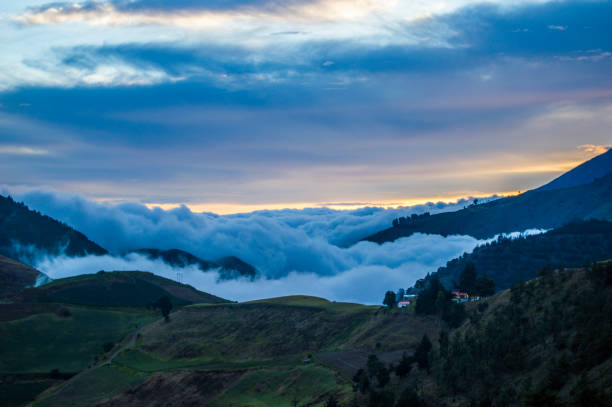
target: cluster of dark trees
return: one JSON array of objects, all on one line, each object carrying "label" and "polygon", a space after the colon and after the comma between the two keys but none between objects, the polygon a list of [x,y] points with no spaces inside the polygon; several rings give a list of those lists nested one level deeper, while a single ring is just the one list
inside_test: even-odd
[{"label": "cluster of dark trees", "polygon": [[422,288],[416,300],[415,311],[418,315],[437,315],[452,327],[457,327],[466,319],[466,312],[463,305],[452,301],[453,295],[441,284],[437,274],[432,274],[427,276],[421,284]]},{"label": "cluster of dark trees", "polygon": [[471,253],[449,261],[445,267],[441,267],[437,272],[443,284],[450,289],[458,280],[461,273],[469,264],[473,264],[477,270],[486,272],[495,284],[498,291],[509,288],[520,280],[527,281],[537,277],[540,269],[548,265],[558,266],[562,264],[566,267],[581,267],[585,264],[612,258],[612,222],[591,219],[586,221],[577,220],[566,225],[542,234],[512,239],[501,237],[494,241],[478,247]]},{"label": "cluster of dark trees", "polygon": [[[425,334],[414,353],[411,357],[405,353],[397,366],[392,365],[387,366],[374,355],[369,355],[365,370],[360,368],[353,378],[353,389],[356,394],[354,405],[360,405],[357,401],[358,395],[368,407],[413,407],[425,406],[425,402],[418,393],[414,384],[405,380],[410,374],[415,364],[419,369],[430,370],[429,360],[432,347],[430,339]],[[392,372],[400,379],[400,386],[402,390],[398,398],[389,385]]]},{"label": "cluster of dark trees", "polygon": [[170,318],[169,316],[171,311],[173,307],[173,305],[169,297],[165,295],[156,300],[152,305],[152,307],[156,309],[159,309],[166,322],[169,322]]},{"label": "cluster of dark trees", "polygon": [[[470,317],[472,328],[461,335],[441,336],[439,350],[430,357],[439,389],[452,397],[462,396],[472,400],[475,405],[514,405],[522,403],[527,406],[604,406],[608,404],[612,394],[601,379],[597,379],[596,367],[612,358],[612,269],[612,262],[589,266],[582,276],[571,270],[544,268],[539,279],[526,283],[520,282],[512,287],[509,301],[486,319],[481,318],[487,303],[480,304],[476,313]],[[542,377],[539,372],[543,364],[547,373]]]},{"label": "cluster of dark trees", "polygon": [[421,219],[424,219],[430,216],[430,212],[426,212],[420,215],[414,214],[410,216],[403,217],[399,217],[393,220],[392,222],[392,226],[395,227],[400,227],[409,225]]},{"label": "cluster of dark trees", "polygon": [[455,283],[455,288],[472,296],[477,296],[484,297],[492,295],[495,293],[495,282],[485,274],[478,276],[475,265],[472,263],[468,263],[460,274],[458,282]]}]

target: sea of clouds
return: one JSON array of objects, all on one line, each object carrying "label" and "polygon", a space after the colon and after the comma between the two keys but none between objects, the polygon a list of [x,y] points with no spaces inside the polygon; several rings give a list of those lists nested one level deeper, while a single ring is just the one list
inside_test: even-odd
[{"label": "sea of clouds", "polygon": [[[72,226],[109,251],[110,255],[73,258],[63,256],[38,258],[35,266],[53,279],[105,270],[145,270],[174,280],[179,270],[183,281],[199,289],[228,299],[240,301],[292,294],[314,295],[334,300],[368,303],[380,303],[385,291],[409,287],[417,280],[453,259],[485,242],[468,236],[415,235],[380,245],[359,239],[389,226],[394,218],[416,213],[456,210],[466,205],[467,200],[451,204],[437,203],[393,209],[371,207],[355,210],[341,211],[324,208],[264,211],[222,216],[209,213],[194,213],[185,206],[170,210],[152,209],[137,203],[106,204],[95,202],[76,195],[68,195],[44,191],[32,191],[15,196],[30,207]],[[214,260],[227,256],[235,256],[255,266],[260,274],[257,279],[220,280],[216,271],[203,272],[194,266],[178,270],[160,261],[154,261],[140,255],[124,253],[139,248],[182,249],[208,260]]]}]

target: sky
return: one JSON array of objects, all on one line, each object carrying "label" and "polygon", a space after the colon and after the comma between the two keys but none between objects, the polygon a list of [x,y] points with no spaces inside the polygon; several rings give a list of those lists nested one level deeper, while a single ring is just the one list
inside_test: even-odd
[{"label": "sky", "polygon": [[392,206],[455,200],[460,197],[508,194],[538,186],[612,145],[612,4],[607,1],[339,0],[110,0],[88,1],[3,0],[0,4],[0,185],[16,194],[44,189],[76,194],[94,202],[131,202],[170,209],[183,204],[194,210],[223,214],[265,209],[325,207],[352,209],[368,205]]}]

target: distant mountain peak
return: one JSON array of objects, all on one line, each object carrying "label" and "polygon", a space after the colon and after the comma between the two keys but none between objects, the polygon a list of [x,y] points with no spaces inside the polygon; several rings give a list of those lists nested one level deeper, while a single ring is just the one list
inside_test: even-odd
[{"label": "distant mountain peak", "polygon": [[550,190],[567,188],[591,183],[597,179],[603,177],[612,172],[612,149],[609,149],[608,151],[585,162],[548,183],[536,189],[539,190]]},{"label": "distant mountain peak", "polygon": [[257,275],[257,271],[253,266],[234,256],[229,256],[213,261],[205,260],[183,250],[177,249],[162,250],[158,249],[142,248],[131,252],[140,254],[154,260],[160,260],[173,267],[185,267],[195,265],[203,271],[215,269],[219,269],[221,278],[226,279],[231,279],[239,277],[246,277],[253,278]]}]

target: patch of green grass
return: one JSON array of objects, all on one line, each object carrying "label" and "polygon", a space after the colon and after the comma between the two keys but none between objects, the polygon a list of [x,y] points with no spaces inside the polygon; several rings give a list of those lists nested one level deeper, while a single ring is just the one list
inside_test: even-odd
[{"label": "patch of green grass", "polygon": [[96,369],[85,371],[59,387],[54,391],[35,403],[35,407],[42,407],[89,406],[112,395],[131,384],[144,380],[148,375],[141,372],[137,372],[126,368],[107,365]]},{"label": "patch of green grass", "polygon": [[63,318],[51,313],[38,314],[22,319],[0,323],[0,371],[16,373],[35,372],[48,372],[56,368],[63,372],[79,372],[94,362],[94,358],[102,354],[102,345],[106,342],[119,342],[127,335],[139,327],[156,319],[154,315],[144,310],[134,311],[109,310],[81,307],[69,307],[71,315]]},{"label": "patch of green grass", "polygon": [[313,406],[322,406],[326,399],[325,395],[332,391],[339,391],[350,392],[350,386],[345,383],[338,383],[335,374],[330,370],[317,365],[306,365],[292,368],[269,368],[256,370],[246,373],[236,384],[212,401],[208,406],[215,407],[236,407],[240,406],[259,407],[274,407],[291,406],[294,398],[302,405],[309,403]]},{"label": "patch of green grass", "polygon": [[269,304],[291,306],[299,306],[323,308],[329,311],[348,312],[355,312],[367,310],[375,310],[381,307],[376,306],[369,306],[361,304],[353,303],[329,301],[323,298],[303,295],[296,295],[290,296],[272,298],[260,300],[250,301],[242,304]]},{"label": "patch of green grass", "polygon": [[202,370],[236,370],[278,366],[293,367],[301,364],[303,359],[301,356],[293,356],[280,358],[261,360],[230,361],[203,359],[165,360],[159,359],[154,356],[136,349],[128,349],[114,359],[113,364],[140,371],[147,372],[165,371],[188,368]]}]

